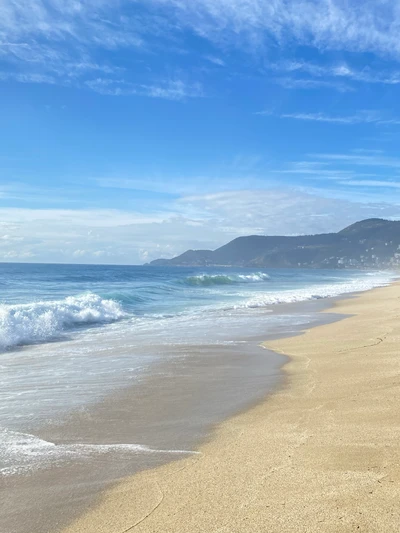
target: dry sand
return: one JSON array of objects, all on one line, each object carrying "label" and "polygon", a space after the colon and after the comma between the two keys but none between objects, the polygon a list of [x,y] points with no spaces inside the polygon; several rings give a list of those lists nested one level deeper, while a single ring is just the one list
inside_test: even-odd
[{"label": "dry sand", "polygon": [[228,533],[377,532],[394,533],[400,530],[400,284],[395,284],[339,303],[334,311],[354,315],[341,321],[313,329],[298,337],[269,342],[268,347],[292,356],[285,368],[287,376],[286,385],[259,405],[222,423],[197,455],[129,478],[106,493],[95,507],[66,529],[63,533],[165,533]]}]

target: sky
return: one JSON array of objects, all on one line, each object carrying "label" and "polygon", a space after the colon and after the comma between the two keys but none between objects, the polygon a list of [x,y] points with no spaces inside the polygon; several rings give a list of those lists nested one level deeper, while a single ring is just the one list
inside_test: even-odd
[{"label": "sky", "polygon": [[290,235],[336,231],[356,221],[369,217],[400,218],[400,0],[95,0],[1,0],[0,13],[0,261],[35,262],[140,264],[159,257],[171,257],[189,249],[214,249],[236,237],[249,234]]}]

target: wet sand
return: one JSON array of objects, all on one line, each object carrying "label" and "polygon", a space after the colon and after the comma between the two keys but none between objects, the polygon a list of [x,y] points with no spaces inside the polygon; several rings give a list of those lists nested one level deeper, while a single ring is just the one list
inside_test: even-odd
[{"label": "wet sand", "polygon": [[[257,401],[277,385],[281,377],[280,369],[285,359],[277,354],[270,353],[268,358],[256,343],[228,346],[190,346],[174,349],[175,357],[159,365],[141,382],[110,395],[100,403],[82,408],[57,424],[53,423],[33,432],[45,441],[54,443],[60,447],[94,445],[92,450],[77,449],[77,454],[61,457],[59,464],[23,475],[12,475],[0,480],[0,533],[51,533],[86,510],[101,492],[118,480],[134,473],[194,454],[199,442],[208,434],[212,425],[226,418],[249,403]],[[151,447],[152,452],[125,450],[117,446],[128,444]],[[109,452],[97,453],[95,447],[112,446]]]},{"label": "wet sand", "polygon": [[355,532],[398,532],[400,521],[400,316],[400,283],[374,290],[336,304],[335,312],[353,315],[341,321],[311,329],[301,336],[268,342],[268,348],[290,356],[290,362],[285,365],[286,385],[253,408],[222,423],[208,442],[200,447],[200,454],[139,473],[112,487],[90,511],[64,529],[64,533],[97,533],[158,532],[191,533],[324,532],[328,533]]},{"label": "wet sand", "polygon": [[[213,432],[213,428],[227,418],[257,403],[282,384],[283,376],[281,368],[287,359],[259,346],[266,336],[261,339],[238,337],[235,342],[224,345],[172,346],[161,347],[165,361],[152,368],[151,373],[132,386],[116,391],[97,404],[85,406],[56,423],[27,430],[44,441],[55,444],[55,450],[72,446],[75,453],[63,456],[58,463],[27,475],[14,475],[0,480],[0,530],[9,533],[54,533],[96,505],[104,492],[111,489],[120,480],[146,469],[153,469],[168,462],[176,461],[184,457],[198,457],[194,452]],[[269,338],[301,333],[301,326],[295,326],[290,318],[303,314],[305,322],[312,326],[338,318],[328,313],[322,314],[318,311],[331,305],[330,301],[323,300],[276,307],[266,312],[268,328],[270,313],[289,314],[289,319],[269,330]],[[122,449],[128,443],[148,446],[154,451],[147,453]],[[102,452],[102,446],[111,446],[110,451]],[[89,446],[89,450],[75,447]],[[178,453],[184,449],[190,453]]]}]

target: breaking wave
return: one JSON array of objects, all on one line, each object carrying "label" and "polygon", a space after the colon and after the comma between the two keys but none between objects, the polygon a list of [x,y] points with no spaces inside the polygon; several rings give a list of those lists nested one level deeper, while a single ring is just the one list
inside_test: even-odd
[{"label": "breaking wave", "polygon": [[298,289],[286,290],[275,292],[261,294],[246,301],[243,307],[252,308],[263,307],[271,305],[287,303],[292,303],[329,298],[337,297],[341,295],[365,291],[369,290],[375,287],[388,285],[394,277],[387,274],[380,275],[375,273],[373,277],[356,279],[345,282],[333,284],[327,284]]},{"label": "breaking wave", "polygon": [[13,347],[40,342],[49,341],[59,336],[67,330],[81,325],[112,322],[121,319],[126,315],[120,304],[113,300],[104,299],[94,293],[89,293],[79,296],[73,296],[57,301],[43,301],[13,305],[0,304],[0,350],[5,350]]},{"label": "breaking wave", "polygon": [[242,283],[260,282],[268,280],[270,278],[268,274],[260,272],[256,272],[258,273],[228,275],[218,274],[210,275],[202,274],[185,278],[184,282],[188,285],[195,286],[229,285],[233,284]]}]

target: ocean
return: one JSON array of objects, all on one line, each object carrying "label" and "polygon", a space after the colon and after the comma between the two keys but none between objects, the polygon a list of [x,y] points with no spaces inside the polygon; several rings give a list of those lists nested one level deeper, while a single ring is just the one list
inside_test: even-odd
[{"label": "ocean", "polygon": [[[214,423],[263,394],[278,378],[283,359],[266,359],[258,345],[260,341],[269,337],[294,334],[315,323],[318,307],[308,305],[330,298],[386,285],[395,277],[395,273],[379,271],[201,268],[20,264],[0,264],[0,475],[5,479],[18,478],[20,494],[26,480],[50,468],[104,458],[113,456],[169,455],[187,453],[206,422]],[[123,417],[120,406],[108,421],[104,404],[111,413],[116,405],[124,406]],[[23,531],[9,521],[10,531]],[[126,390],[131,396],[127,409]],[[152,379],[152,389],[144,387]],[[162,411],[160,404],[171,405]],[[117,470],[113,462],[109,472]],[[46,531],[39,522],[38,530]]]}]

